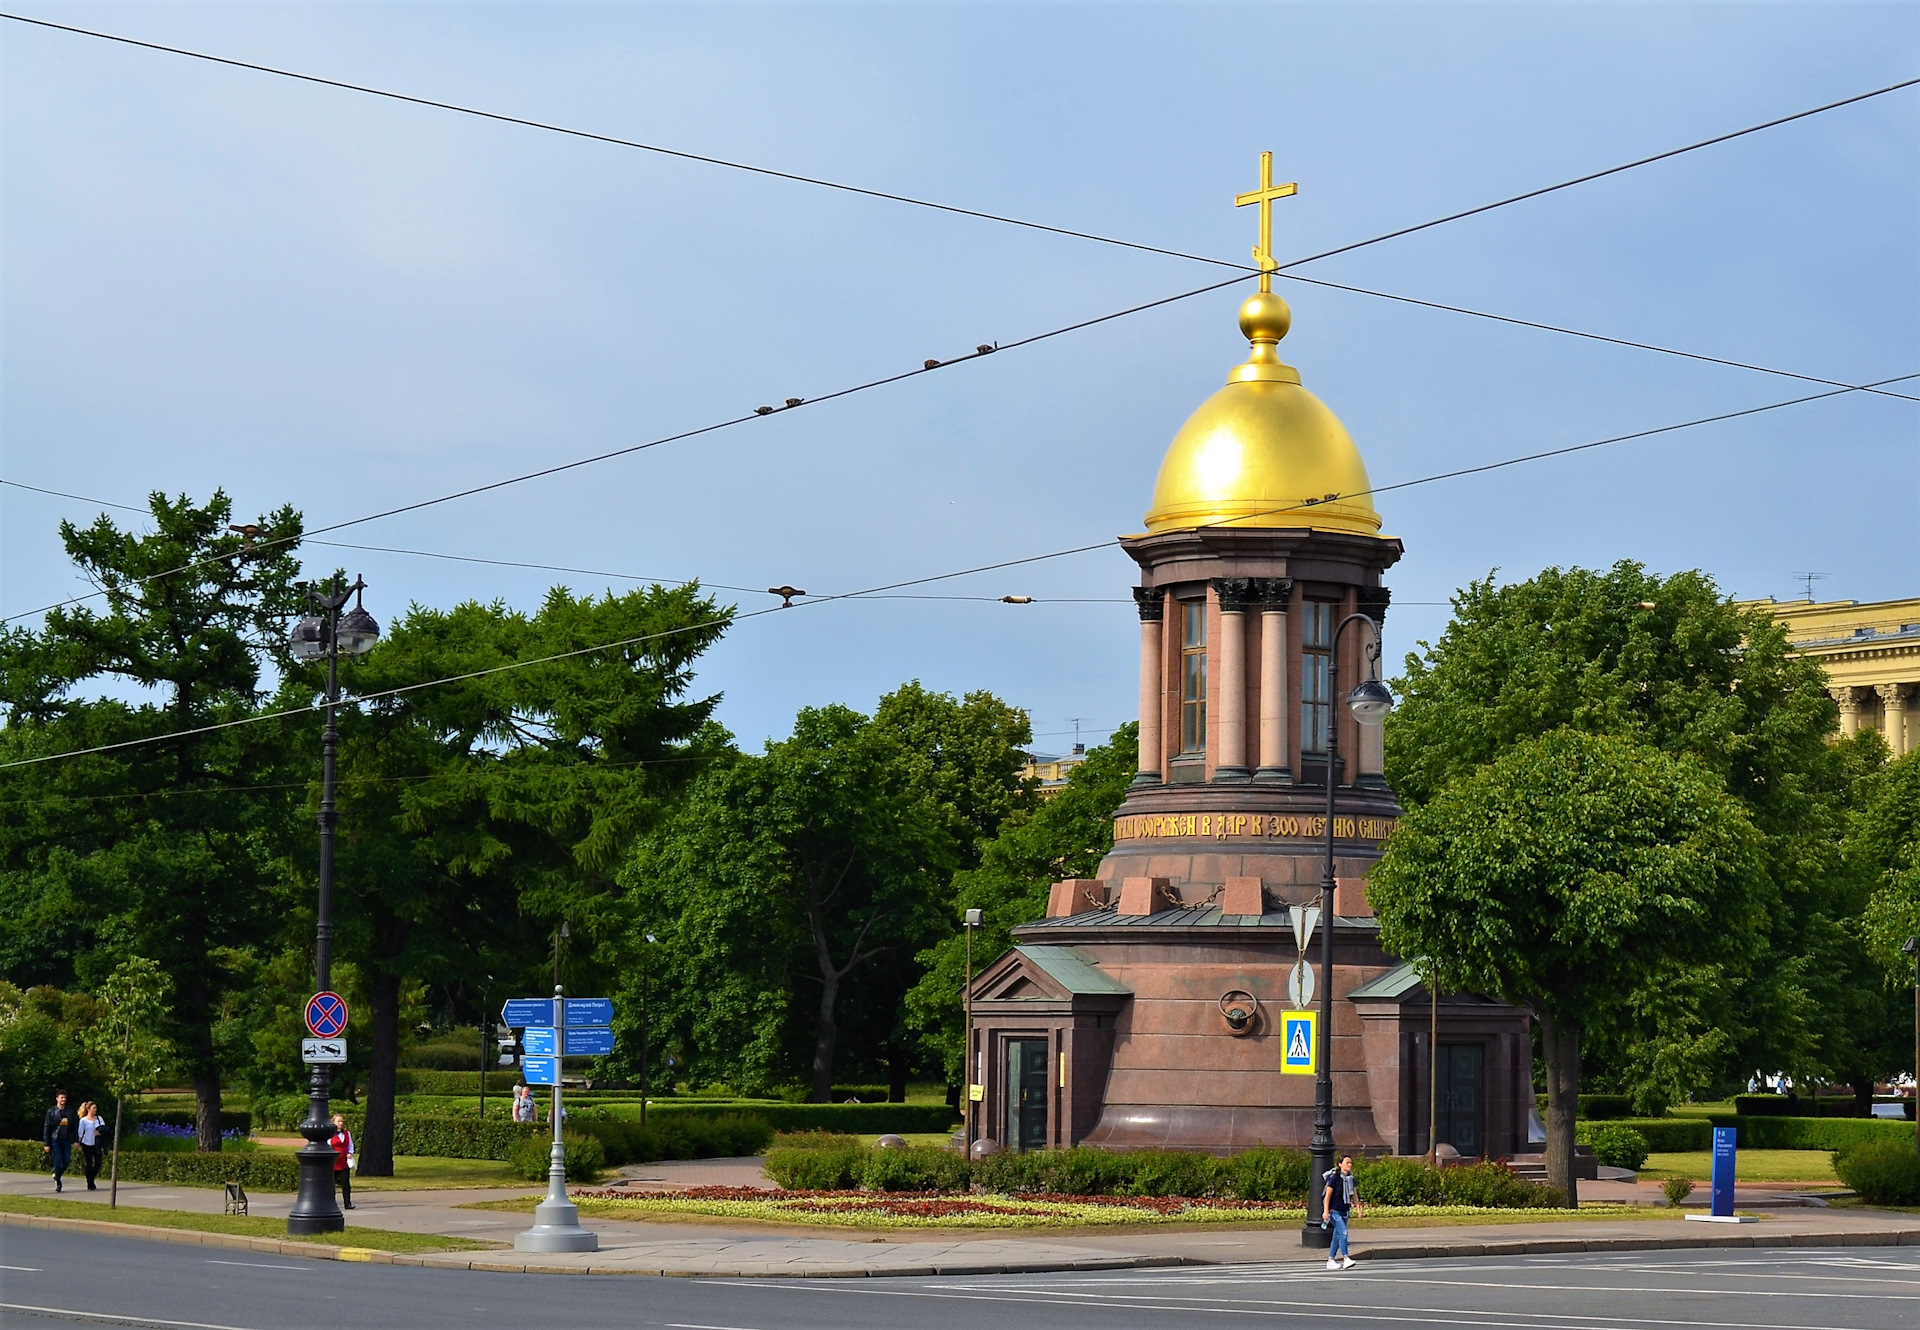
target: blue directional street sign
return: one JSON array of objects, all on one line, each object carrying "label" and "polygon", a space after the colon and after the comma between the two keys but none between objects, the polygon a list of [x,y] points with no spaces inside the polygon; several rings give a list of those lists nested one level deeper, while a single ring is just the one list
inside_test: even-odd
[{"label": "blue directional street sign", "polygon": [[554,1023],[553,999],[549,998],[508,999],[503,1006],[501,1014],[501,1025],[512,1028],[551,1027]]},{"label": "blue directional street sign", "polygon": [[522,1067],[526,1083],[530,1085],[555,1085],[559,1084],[560,1059],[556,1057],[540,1057],[530,1056],[523,1059]]},{"label": "blue directional street sign", "polygon": [[567,1026],[611,1026],[614,1014],[612,1000],[603,997],[575,998],[565,998],[565,1016]]},{"label": "blue directional street sign", "polygon": [[[614,1051],[614,1035],[609,1027],[568,1027],[565,1031],[565,1054],[572,1057],[607,1055]],[[561,1032],[550,1027],[532,1027],[525,1030],[522,1041],[525,1053],[530,1056],[553,1056],[560,1052],[559,1036]]]},{"label": "blue directional street sign", "polygon": [[570,1025],[565,1032],[565,1050],[568,1056],[603,1056],[614,1052],[614,1037],[612,1029],[604,1026],[574,1027]]}]

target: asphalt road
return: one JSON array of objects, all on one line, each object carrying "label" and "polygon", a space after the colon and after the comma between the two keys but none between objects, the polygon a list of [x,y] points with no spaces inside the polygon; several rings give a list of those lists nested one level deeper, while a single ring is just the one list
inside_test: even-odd
[{"label": "asphalt road", "polygon": [[1883,1248],[1474,1259],[1364,1264],[1340,1274],[1301,1265],[1201,1267],[1078,1274],[901,1279],[703,1280],[610,1276],[535,1276],[326,1262],[118,1238],[11,1228],[0,1230],[0,1324],[13,1327],[101,1324],[199,1330],[497,1330],[554,1325],[576,1330],[660,1326],[670,1330],[859,1330],[912,1326],[933,1330],[976,1330],[982,1323],[1087,1330],[1275,1324],[1380,1329],[1383,1325],[1620,1330],[1825,1330],[1907,1330],[1920,1323],[1920,1248]]}]

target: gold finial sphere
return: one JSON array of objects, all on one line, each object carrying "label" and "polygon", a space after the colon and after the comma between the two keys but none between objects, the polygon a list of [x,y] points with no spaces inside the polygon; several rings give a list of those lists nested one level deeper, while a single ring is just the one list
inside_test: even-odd
[{"label": "gold finial sphere", "polygon": [[1287,335],[1291,324],[1291,313],[1287,301],[1270,291],[1252,294],[1242,305],[1239,314],[1239,328],[1250,341],[1276,343]]}]

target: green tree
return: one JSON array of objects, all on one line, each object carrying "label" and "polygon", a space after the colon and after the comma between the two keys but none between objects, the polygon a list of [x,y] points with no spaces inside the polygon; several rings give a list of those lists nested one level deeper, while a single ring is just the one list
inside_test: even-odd
[{"label": "green tree", "polygon": [[80,1033],[94,1021],[99,1008],[93,998],[40,985],[23,992],[13,985],[0,980],[0,1139],[38,1139],[43,1115],[58,1091],[68,1092],[71,1105],[102,1096],[98,1072],[81,1042]]},{"label": "green tree", "polygon": [[96,1020],[84,1031],[82,1039],[114,1098],[115,1110],[110,1179],[110,1208],[117,1207],[117,1173],[126,1098],[153,1085],[174,1055],[174,1048],[162,1032],[166,1017],[166,1002],[172,986],[169,977],[153,962],[137,955],[119,963],[97,994],[102,1008]]},{"label": "green tree", "polygon": [[1911,982],[1912,960],[1900,951],[1907,939],[1920,934],[1920,750],[1890,764],[1870,781],[1847,838],[1848,857],[1857,875],[1872,895],[1865,912],[1865,933],[1874,954],[1895,982],[1904,987]]},{"label": "green tree", "polygon": [[1858,912],[1846,885],[1841,853],[1851,783],[1864,761],[1858,743],[1828,744],[1838,714],[1818,664],[1791,654],[1784,631],[1763,608],[1734,605],[1699,571],[1660,577],[1629,561],[1606,571],[1548,569],[1528,581],[1496,587],[1490,576],[1458,593],[1452,620],[1439,642],[1409,657],[1396,689],[1403,699],[1386,729],[1387,776],[1404,805],[1419,807],[1522,741],[1563,727],[1615,736],[1699,761],[1746,808],[1781,903],[1768,920],[1770,943],[1750,970],[1718,980],[1735,991],[1710,993],[1678,976],[1665,994],[1648,991],[1634,1023],[1590,1029],[1590,1061],[1649,1104],[1702,1087],[1740,1065],[1812,1074],[1845,1061],[1845,1027],[1837,1022],[1851,971],[1813,948]]},{"label": "green tree", "polygon": [[[342,721],[341,838],[335,871],[340,956],[355,965],[368,1001],[369,1062],[359,1170],[370,1176],[391,1175],[394,1098],[405,986],[410,981],[473,986],[490,972],[542,992],[544,940],[565,920],[576,938],[569,978],[605,979],[580,947],[612,932],[619,890],[614,874],[633,841],[708,757],[715,741],[708,724],[718,697],[690,699],[693,661],[723,633],[730,614],[694,587],[652,587],[595,599],[554,588],[534,615],[471,602],[445,612],[414,607],[347,676],[347,695],[375,695]],[[412,685],[471,674],[427,689]]]},{"label": "green tree", "polygon": [[[698,779],[670,820],[640,844],[627,869],[636,938],[651,932],[662,940],[649,959],[651,1048],[674,1054],[693,1079],[764,1088],[802,1081],[815,1101],[830,1095],[836,1067],[884,1065],[901,1092],[914,1046],[905,1025],[904,995],[921,976],[915,956],[951,929],[953,871],[975,860],[981,840],[1034,798],[1018,775],[1028,731],[1025,716],[985,693],[957,699],[911,683],[881,699],[872,719],[841,705],[802,710],[788,738],[713,766]],[[622,997],[623,1044],[631,1049],[639,995],[631,991]]]},{"label": "green tree", "polygon": [[1515,743],[1492,761],[1455,780],[1400,821],[1368,883],[1384,946],[1398,955],[1435,957],[1450,978],[1532,1010],[1540,1023],[1548,1077],[1548,1175],[1574,1205],[1573,1144],[1583,1030],[1631,1018],[1647,994],[1670,994],[1679,984],[1708,989],[1749,964],[1764,944],[1763,924],[1774,902],[1749,816],[1701,764],[1622,739],[1565,728]]},{"label": "green tree", "polygon": [[161,739],[140,747],[0,770],[0,797],[21,815],[0,820],[0,938],[8,962],[77,982],[102,977],[118,957],[140,954],[158,963],[176,985],[167,1025],[197,1094],[199,1147],[218,1150],[223,1054],[214,1033],[239,971],[235,961],[275,932],[273,839],[290,814],[287,726],[274,722],[207,730],[258,713],[265,674],[284,663],[285,629],[300,600],[295,587],[300,516],[287,507],[257,520],[273,541],[230,530],[231,504],[218,490],[205,505],[156,493],[150,497],[151,532],[125,532],[104,515],[88,527],[60,526],[68,555],[104,596],[104,610],[81,605],[50,610],[40,630],[13,629],[0,636],[0,761],[27,759],[128,740]]},{"label": "green tree", "polygon": [[1113,733],[1107,744],[1091,747],[1086,761],[1071,769],[1066,787],[1032,809],[1015,812],[985,846],[977,866],[956,873],[940,940],[918,954],[925,972],[906,999],[916,1033],[943,1068],[950,1083],[964,1083],[964,1026],[961,996],[965,981],[967,941],[959,925],[966,908],[982,909],[982,922],[973,939],[975,968],[1003,953],[1012,943],[1012,928],[1044,916],[1051,883],[1069,878],[1091,877],[1112,846],[1112,819],[1137,771],[1139,726],[1131,722]]}]

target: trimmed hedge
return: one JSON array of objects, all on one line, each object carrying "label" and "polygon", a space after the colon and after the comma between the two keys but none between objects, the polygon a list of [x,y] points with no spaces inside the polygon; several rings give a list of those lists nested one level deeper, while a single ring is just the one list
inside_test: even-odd
[{"label": "trimmed hedge", "polygon": [[[1632,1095],[1601,1093],[1586,1093],[1577,1096],[1577,1120],[1616,1120],[1634,1117],[1634,1105]],[[1537,1109],[1544,1119],[1547,1109],[1547,1095],[1541,1094],[1535,1096]]]},{"label": "trimmed hedge", "polygon": [[1575,1125],[1575,1140],[1577,1144],[1597,1146],[1596,1137],[1602,1132],[1617,1128],[1627,1128],[1639,1134],[1651,1153],[1678,1153],[1711,1150],[1713,1121],[1705,1117],[1671,1117],[1667,1118],[1639,1118],[1599,1122],[1577,1121]]},{"label": "trimmed hedge", "polygon": [[[119,1162],[120,1180],[217,1187],[234,1180],[262,1192],[296,1192],[299,1175],[298,1161],[289,1153],[252,1150],[241,1152],[163,1152],[122,1150]],[[50,1173],[50,1166],[39,1142],[0,1140],[0,1169],[23,1172]],[[103,1177],[110,1166],[103,1164]]]},{"label": "trimmed hedge", "polygon": [[[931,1133],[948,1131],[960,1121],[956,1111],[944,1103],[872,1104],[770,1104],[747,1107],[725,1104],[710,1105],[684,1101],[656,1101],[648,1104],[649,1123],[690,1116],[714,1117],[747,1113],[763,1120],[777,1132],[822,1130],[865,1135]],[[638,1105],[608,1103],[603,1106],[630,1118],[638,1116]]]},{"label": "trimmed hedge", "polygon": [[774,1134],[773,1129],[757,1114],[732,1113],[712,1117],[681,1115],[663,1121],[653,1116],[646,1125],[623,1117],[591,1116],[604,1110],[585,1110],[569,1116],[566,1130],[592,1136],[602,1147],[607,1165],[616,1167],[629,1163],[663,1160],[753,1156],[765,1151]]},{"label": "trimmed hedge", "polygon": [[[395,1073],[395,1094],[452,1095],[479,1095],[481,1073],[476,1071],[416,1069],[402,1068]],[[521,1072],[509,1069],[485,1072],[488,1094],[510,1095],[513,1086],[521,1079]]]},{"label": "trimmed hedge", "polygon": [[[394,1155],[479,1159],[502,1161],[513,1160],[518,1149],[531,1135],[550,1140],[550,1128],[543,1124],[518,1123],[506,1120],[447,1116],[411,1115],[395,1118],[393,1148]],[[343,1114],[356,1140],[364,1134],[364,1111]]]},{"label": "trimmed hedge", "polygon": [[1914,1133],[1910,1125],[1895,1119],[1812,1117],[1742,1117],[1736,1114],[1713,1114],[1704,1119],[1714,1127],[1737,1127],[1740,1147],[1761,1149],[1788,1149],[1843,1150],[1866,1143],[1884,1141],[1911,1141]]},{"label": "trimmed hedge", "polygon": [[1920,1155],[1910,1140],[1888,1140],[1865,1143],[1836,1154],[1834,1164],[1837,1177],[1866,1202],[1877,1205],[1920,1205]]},{"label": "trimmed hedge", "polygon": [[1637,1170],[1643,1166],[1650,1151],[1645,1135],[1633,1128],[1616,1122],[1604,1122],[1592,1134],[1591,1143],[1597,1163],[1610,1167]]},{"label": "trimmed hedge", "polygon": [[1795,1098],[1786,1095],[1773,1093],[1735,1094],[1732,1101],[1737,1116],[1787,1116],[1792,1114],[1796,1104]]}]

